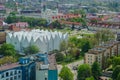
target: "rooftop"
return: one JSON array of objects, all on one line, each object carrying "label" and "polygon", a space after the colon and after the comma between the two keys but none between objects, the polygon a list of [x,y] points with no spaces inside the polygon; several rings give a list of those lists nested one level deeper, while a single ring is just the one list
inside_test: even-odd
[{"label": "rooftop", "polygon": [[91,52],[97,53],[95,52],[99,53],[102,52],[106,50],[106,48],[103,48],[99,46],[97,47],[96,47],[92,49],[90,49],[90,53]]},{"label": "rooftop", "polygon": [[6,70],[20,66],[20,64],[18,63],[11,63],[13,64],[9,63],[11,64],[5,64],[0,66],[0,71],[5,70]]},{"label": "rooftop", "polygon": [[48,60],[49,62],[48,58],[48,54],[37,54],[36,56],[38,57],[39,61],[40,61],[44,62],[42,63],[46,65],[49,64]]},{"label": "rooftop", "polygon": [[49,64],[49,69],[52,70],[57,69],[57,65],[56,61],[55,56],[56,55],[52,54],[48,56]]},{"label": "rooftop", "polygon": [[67,37],[67,33],[65,34],[64,34],[60,32],[54,31],[54,32],[46,30],[44,31],[45,30],[33,29],[35,30],[27,31],[26,30],[15,32],[9,32],[7,33],[7,37],[11,38],[15,37],[20,41],[24,40],[25,39],[29,41],[30,43],[30,40],[36,41],[36,40],[40,39],[41,41],[50,40],[52,37],[53,39],[57,36],[61,37],[60,38],[64,37],[64,39],[66,35]]},{"label": "rooftop", "polygon": [[114,46],[116,44],[120,43],[119,41],[110,41],[104,44],[100,44],[102,45],[96,47],[89,50],[89,53],[96,54],[102,52],[103,52],[108,48]]}]

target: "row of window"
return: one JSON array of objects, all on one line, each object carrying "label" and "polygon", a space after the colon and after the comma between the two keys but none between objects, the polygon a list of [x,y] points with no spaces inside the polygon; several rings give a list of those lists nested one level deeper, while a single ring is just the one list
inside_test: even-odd
[{"label": "row of window", "polygon": [[12,77],[5,79],[8,80],[16,80],[21,79],[21,75],[19,75],[17,76]]},{"label": "row of window", "polygon": [[1,75],[1,79],[2,78],[15,75],[18,74],[22,73],[21,72],[21,71],[14,70],[16,71],[7,72]]}]

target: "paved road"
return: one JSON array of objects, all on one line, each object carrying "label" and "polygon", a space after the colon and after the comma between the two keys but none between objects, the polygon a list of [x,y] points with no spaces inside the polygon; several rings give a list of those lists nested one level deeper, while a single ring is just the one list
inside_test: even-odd
[{"label": "paved road", "polygon": [[[73,73],[74,75],[74,80],[76,80],[77,74],[77,70],[73,70],[73,67],[79,65],[84,64],[84,60],[79,60],[81,61],[78,61],[71,63],[67,65]],[[62,67],[62,65],[57,65],[58,71],[59,74]],[[60,80],[59,78],[58,80]]]}]

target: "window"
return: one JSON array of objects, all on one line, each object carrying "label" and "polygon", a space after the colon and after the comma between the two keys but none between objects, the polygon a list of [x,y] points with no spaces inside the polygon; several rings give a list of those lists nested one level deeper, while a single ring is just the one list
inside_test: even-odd
[{"label": "window", "polygon": [[18,73],[21,73],[21,71],[18,71]]},{"label": "window", "polygon": [[13,74],[12,70],[10,73],[11,77]]},{"label": "window", "polygon": [[6,73],[6,77],[8,77],[9,73],[7,71]]},{"label": "window", "polygon": [[4,74],[3,73],[1,77],[4,78]]},{"label": "window", "polygon": [[47,78],[44,79],[47,80]]},{"label": "window", "polygon": [[16,69],[14,73],[16,76],[17,72]]},{"label": "window", "polygon": [[5,80],[10,80],[8,78]]},{"label": "window", "polygon": [[11,80],[13,80],[12,76],[10,79]]},{"label": "window", "polygon": [[18,79],[22,78],[21,77],[21,75],[18,75]]},{"label": "window", "polygon": [[17,76],[14,76],[14,79],[17,79]]}]

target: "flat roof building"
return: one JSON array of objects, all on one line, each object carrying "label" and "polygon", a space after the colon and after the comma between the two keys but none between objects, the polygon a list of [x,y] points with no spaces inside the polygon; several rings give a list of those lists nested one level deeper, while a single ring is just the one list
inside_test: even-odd
[{"label": "flat roof building", "polygon": [[39,56],[40,59],[36,62],[36,80],[58,80],[58,76],[57,65],[55,58],[55,55],[53,54],[50,55],[46,54],[40,54],[36,56]]},{"label": "flat roof building", "polygon": [[85,63],[91,65],[95,62],[98,62],[100,64],[101,68],[105,69],[107,66],[106,62],[107,64],[107,59],[111,57],[112,56],[118,56],[120,53],[120,42],[116,41],[110,41],[104,44],[101,44],[101,45],[89,50],[85,55]]},{"label": "flat roof building", "polygon": [[55,59],[55,55],[53,54],[49,55],[45,53],[44,54],[42,53],[37,53],[39,54],[35,54],[24,57],[22,57],[18,60],[20,61],[16,63],[8,63],[0,65],[0,80],[58,80],[58,75],[57,64]]},{"label": "flat roof building", "polygon": [[22,57],[18,63],[11,63],[5,64],[0,66],[0,80],[35,80],[35,62],[31,61],[27,58],[25,58],[23,59]]}]

